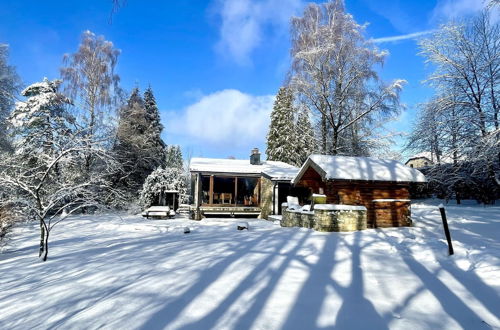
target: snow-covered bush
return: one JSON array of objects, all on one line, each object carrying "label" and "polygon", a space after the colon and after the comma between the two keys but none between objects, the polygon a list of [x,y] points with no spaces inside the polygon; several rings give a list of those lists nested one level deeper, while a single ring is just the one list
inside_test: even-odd
[{"label": "snow-covered bush", "polygon": [[176,168],[165,168],[159,167],[147,177],[140,195],[140,204],[143,208],[147,208],[153,204],[158,198],[161,193],[168,191],[179,191],[179,203],[184,203],[188,201],[187,187],[185,177],[182,169]]}]

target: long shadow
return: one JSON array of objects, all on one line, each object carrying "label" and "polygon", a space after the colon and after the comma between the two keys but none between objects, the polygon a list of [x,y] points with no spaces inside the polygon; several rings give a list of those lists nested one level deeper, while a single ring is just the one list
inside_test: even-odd
[{"label": "long shadow", "polygon": [[339,233],[332,233],[326,236],[325,242],[317,263],[311,266],[309,270],[309,275],[296,298],[294,303],[284,324],[282,329],[312,329],[317,328],[316,323],[319,314],[324,300],[327,293],[327,286],[331,281],[331,275],[335,265],[335,252],[337,248],[339,237]]},{"label": "long shadow", "polygon": [[[239,322],[236,324],[235,329],[252,328],[258,317],[265,305],[265,304],[273,292],[273,290],[277,285],[280,279],[283,278],[283,275],[287,268],[290,264],[292,260],[296,259],[297,253],[302,246],[305,241],[306,237],[303,237],[299,243],[295,246],[293,250],[289,252],[282,264],[274,271],[273,271],[268,283],[265,288],[261,290],[254,300],[252,305],[248,308],[246,313],[241,317]],[[308,236],[310,236],[311,231],[308,231]],[[310,266],[308,263],[307,265],[309,268]],[[252,322],[248,322],[249,319]]]},{"label": "long shadow", "polygon": [[[450,259],[450,263],[436,255],[436,250],[431,250],[435,256],[436,259],[441,267],[454,277],[479,301],[494,315],[500,318],[500,295],[492,288],[484,283],[478,275],[473,271],[465,271],[454,265]],[[475,233],[481,237],[483,232],[489,232],[481,226],[486,226],[489,228],[492,224],[484,220],[479,224],[472,225],[467,223],[467,228],[462,228],[462,230],[467,230],[466,234],[458,229],[459,224],[455,224],[452,219],[451,224],[452,237],[458,237],[459,241],[468,245],[472,245],[477,242],[476,239],[470,240],[471,231],[470,230],[472,226],[478,233]],[[427,226],[436,226],[436,222],[423,218]],[[486,216],[480,216],[480,220],[486,218]],[[482,243],[488,243],[488,239]],[[491,233],[496,233],[492,229]]]},{"label": "long shadow", "polygon": [[269,241],[270,245],[278,243],[278,244],[282,244],[283,238],[281,242],[279,242],[273,237],[276,235],[269,235],[266,233],[261,233],[256,238],[237,245],[232,254],[223,258],[212,266],[200,274],[200,280],[195,283],[187,290],[175,299],[166,304],[152,315],[140,328],[143,329],[152,329],[163,328],[176,319],[176,318],[192,301],[196,297],[206,289],[208,283],[215,282],[228,267],[235,262],[244,257],[255,244],[260,241]]},{"label": "long shadow", "polygon": [[300,291],[285,323],[282,329],[318,329],[317,321],[327,294],[328,287],[332,287],[342,298],[342,305],[338,312],[335,322],[335,328],[342,329],[388,329],[387,322],[377,312],[371,302],[364,297],[364,282],[360,256],[363,248],[373,243],[368,243],[361,247],[360,242],[361,232],[355,232],[353,246],[344,241],[345,246],[351,250],[351,270],[352,276],[350,285],[346,287],[341,286],[336,280],[331,278],[336,265],[335,256],[339,240],[342,236],[336,233],[329,234],[317,263],[311,266],[310,274]]},{"label": "long shadow", "polygon": [[346,244],[351,251],[352,258],[351,261],[351,272],[352,276],[350,285],[346,288],[341,286],[333,280],[332,285],[337,292],[343,297],[343,303],[337,315],[335,323],[335,328],[342,329],[388,329],[388,323],[376,310],[372,302],[364,297],[364,285],[363,272],[361,262],[361,258],[362,248],[368,246],[360,247],[360,238],[363,232],[354,232],[354,240],[352,245]]},{"label": "long shadow", "polygon": [[[474,324],[481,325],[481,318],[472,310],[462,300],[437,278],[437,276],[428,270],[420,263],[411,257],[403,255],[401,258],[412,272],[422,281],[426,289],[428,289],[438,301],[442,307],[444,311],[465,329],[469,328]],[[387,238],[387,242],[392,245],[398,250],[398,246],[382,231],[380,232]]]},{"label": "long shadow", "polygon": [[[224,314],[229,306],[242,296],[246,290],[259,282],[260,275],[265,272],[271,262],[276,258],[277,252],[281,250],[292,239],[287,239],[283,238],[275,248],[261,261],[256,266],[245,278],[241,280],[238,286],[212,311],[202,318],[195,322],[185,325],[180,329],[191,329],[196,330],[202,328],[212,328],[216,323]],[[272,278],[264,288],[258,294],[248,312],[241,316],[238,323],[234,328],[237,329],[249,329],[255,320],[252,315],[257,316],[259,312],[263,307],[267,297],[272,293],[272,291],[282,274],[303,244],[310,235],[311,231],[307,231],[300,239],[291,251],[287,253],[286,258],[277,270],[273,272]]]}]

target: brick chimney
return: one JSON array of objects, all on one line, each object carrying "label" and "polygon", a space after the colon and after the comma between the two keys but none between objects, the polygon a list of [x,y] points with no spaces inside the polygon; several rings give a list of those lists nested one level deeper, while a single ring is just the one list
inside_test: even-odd
[{"label": "brick chimney", "polygon": [[251,152],[250,159],[250,163],[253,165],[261,165],[260,159],[260,155],[261,155],[258,148],[253,148]]}]

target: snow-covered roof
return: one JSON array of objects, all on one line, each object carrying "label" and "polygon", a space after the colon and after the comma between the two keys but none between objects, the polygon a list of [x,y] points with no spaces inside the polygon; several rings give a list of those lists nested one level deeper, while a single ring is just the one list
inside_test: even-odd
[{"label": "snow-covered roof", "polygon": [[296,176],[300,168],[284,163],[281,164],[285,164],[289,167],[284,167],[280,165],[276,166],[277,165],[273,164],[266,166],[262,173],[267,177],[273,180],[279,181],[282,180],[284,181],[291,180]]},{"label": "snow-covered roof", "polygon": [[331,156],[329,155],[311,155],[304,164],[296,176],[292,179],[292,183],[296,184],[311,165],[325,180],[349,180],[372,181],[412,182],[426,182],[425,176],[418,170],[404,165],[397,161],[391,160],[386,160],[368,157]]},{"label": "snow-covered roof", "polygon": [[273,180],[291,180],[297,173],[299,169],[298,168],[283,162],[275,161],[264,161],[259,165],[251,165],[250,160],[232,159],[200,158],[192,158],[190,165],[190,172],[217,173],[246,174],[265,175]]},{"label": "snow-covered roof", "polygon": [[424,158],[429,159],[427,160],[433,161],[435,157],[434,158],[431,152],[421,152],[411,156],[408,160],[408,161],[413,159]]},{"label": "snow-covered roof", "polygon": [[[433,163],[437,163],[437,160],[435,155],[434,155],[430,152],[421,152],[414,155],[409,158],[408,159],[405,164],[412,160],[421,158],[425,158]],[[445,154],[440,156],[440,163],[445,164],[452,164],[453,162],[453,157],[450,155]],[[462,155],[461,155],[457,158],[463,160],[466,158]]]}]

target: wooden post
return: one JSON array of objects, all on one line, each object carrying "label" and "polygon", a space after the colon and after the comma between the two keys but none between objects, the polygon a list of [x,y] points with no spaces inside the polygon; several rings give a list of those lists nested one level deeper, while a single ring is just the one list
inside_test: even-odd
[{"label": "wooden post", "polygon": [[234,204],[236,207],[237,203],[237,199],[238,195],[237,197],[238,187],[237,183],[238,181],[238,177],[235,177],[234,180],[235,180],[234,195]]},{"label": "wooden post", "polygon": [[439,207],[443,224],[444,230],[448,244],[449,250],[449,255],[453,255],[454,253],[451,237],[447,221],[444,205],[442,204],[441,204],[437,207]]},{"label": "wooden post", "polygon": [[214,182],[214,177],[212,174],[210,177],[209,195],[209,205],[213,205],[213,198]]}]

